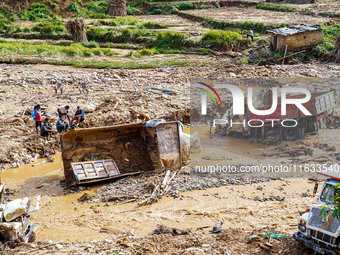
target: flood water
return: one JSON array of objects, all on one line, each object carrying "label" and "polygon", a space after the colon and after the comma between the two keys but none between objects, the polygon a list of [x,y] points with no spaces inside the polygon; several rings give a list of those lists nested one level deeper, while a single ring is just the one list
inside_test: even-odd
[{"label": "flood water", "polygon": [[[14,198],[42,194],[40,211],[32,214],[31,219],[32,223],[38,226],[37,240],[46,241],[86,241],[110,238],[116,234],[99,233],[101,228],[106,227],[115,229],[117,236],[129,231],[138,236],[149,235],[158,223],[168,226],[183,229],[214,225],[217,221],[223,221],[225,228],[233,227],[242,228],[250,231],[254,228],[273,227],[285,233],[293,233],[296,228],[296,220],[299,214],[317,201],[316,197],[301,197],[302,193],[312,194],[314,183],[306,179],[293,178],[262,183],[237,186],[228,186],[181,193],[180,198],[165,197],[154,204],[140,207],[135,203],[116,205],[110,202],[108,208],[102,203],[79,203],[78,199],[85,193],[94,194],[96,189],[106,185],[91,186],[89,190],[73,194],[64,191],[60,181],[64,179],[63,175],[61,154],[56,154],[52,163],[46,163],[32,167],[33,164],[23,165],[18,168],[8,169],[2,173],[2,180],[9,189],[17,189]],[[220,162],[220,158],[224,157],[231,162],[247,162],[262,161],[262,152],[269,149],[263,145],[251,144],[246,140],[229,137],[220,138],[217,140],[211,139],[206,135],[207,127],[191,127],[191,129],[200,131],[201,141],[206,151],[193,155],[194,157],[207,155],[211,157],[213,162]],[[325,139],[330,136],[334,136],[334,130],[325,130],[317,136],[310,137],[305,140]],[[253,200],[256,196],[263,198],[274,196],[286,197],[283,201],[271,201],[261,202]],[[330,143],[340,145],[339,138],[333,138]],[[256,188],[260,185],[264,188],[261,192]],[[39,159],[35,164],[44,159]]]}]

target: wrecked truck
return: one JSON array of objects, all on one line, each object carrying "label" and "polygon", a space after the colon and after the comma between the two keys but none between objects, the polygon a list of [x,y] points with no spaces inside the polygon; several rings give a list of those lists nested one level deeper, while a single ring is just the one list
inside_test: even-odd
[{"label": "wrecked truck", "polygon": [[[322,206],[327,206],[327,208],[331,208],[333,201],[332,201],[335,194],[335,185],[340,183],[340,165],[332,165],[324,172],[319,173],[329,178],[324,184],[319,196],[317,204],[306,210],[298,219],[298,231],[293,234],[294,239],[302,243],[306,246],[314,250],[314,254],[328,254],[335,255],[340,253],[340,223],[338,218],[333,216],[332,211],[328,210],[322,211]],[[317,191],[318,183],[315,184],[314,193]]]},{"label": "wrecked truck", "polygon": [[[273,113],[268,115],[257,115],[251,112],[246,102],[245,103],[245,115],[232,115],[233,107],[229,108],[222,117],[222,120],[229,120],[227,124],[216,125],[216,133],[241,137],[249,137],[256,142],[260,142],[268,140],[270,141],[279,143],[283,140],[289,140],[293,141],[303,138],[306,133],[317,133],[324,125],[330,110],[337,106],[336,94],[335,89],[327,92],[314,93],[309,101],[302,105],[313,115],[307,116],[294,104],[286,104],[286,116],[281,115],[281,99],[279,98],[277,107]],[[254,107],[259,110],[268,110],[272,105],[272,90],[262,90],[253,93],[253,97]],[[287,98],[291,99],[300,98],[300,95],[288,95]],[[241,125],[241,123],[249,123],[250,120],[251,124],[247,124]],[[230,126],[230,122],[236,123]]]},{"label": "wrecked truck", "polygon": [[97,182],[121,177],[141,173],[155,171],[161,171],[167,169],[179,169],[182,165],[182,149],[183,145],[181,140],[182,126],[180,122],[174,122],[155,121],[145,124],[141,123],[120,125],[104,127],[70,130],[61,137],[62,157],[64,168],[65,181],[68,186]]},{"label": "wrecked truck", "polygon": [[8,202],[5,201],[4,197],[5,189],[4,184],[0,184],[0,189],[1,198],[0,205],[0,242],[3,244],[8,244],[12,249],[16,246],[24,244],[35,241],[35,232],[37,228],[36,226],[30,223],[30,213],[38,211],[40,206],[40,194],[33,199],[26,197],[22,199],[18,199]]}]

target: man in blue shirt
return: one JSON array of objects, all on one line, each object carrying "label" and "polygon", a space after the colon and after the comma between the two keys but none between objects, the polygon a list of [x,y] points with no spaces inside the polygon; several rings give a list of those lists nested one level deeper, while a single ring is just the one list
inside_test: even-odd
[{"label": "man in blue shirt", "polygon": [[76,121],[76,125],[78,126],[81,121],[82,123],[85,119],[85,116],[84,111],[79,107],[81,106],[77,106],[77,111],[76,111],[74,116],[71,121],[71,125],[75,119]]},{"label": "man in blue shirt", "polygon": [[66,132],[68,130],[69,126],[67,122],[66,122],[64,118],[66,118],[62,115],[61,115],[56,124],[57,131],[60,133],[64,131]]},{"label": "man in blue shirt", "polygon": [[40,134],[43,138],[44,137],[50,138],[52,136],[52,132],[53,132],[52,128],[49,124],[48,120],[49,119],[45,120],[43,125],[42,126],[40,130]]}]

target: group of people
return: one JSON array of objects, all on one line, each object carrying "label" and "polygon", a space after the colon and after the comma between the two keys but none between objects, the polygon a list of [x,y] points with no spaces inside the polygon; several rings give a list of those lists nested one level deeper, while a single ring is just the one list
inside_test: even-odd
[{"label": "group of people", "polygon": [[[70,108],[68,105],[64,105],[66,106],[60,106],[57,110],[59,119],[56,123],[56,130],[60,133],[65,132],[71,127],[75,127],[85,120],[85,114],[83,108],[82,110],[80,106],[77,106],[77,110],[72,118],[69,112]],[[40,134],[42,137],[46,137],[48,138],[53,136],[54,131],[51,124],[50,125],[50,120],[49,118],[45,118],[44,122],[42,122],[42,117],[41,108],[40,104],[37,104],[34,108],[32,115],[35,122],[36,132],[39,133],[39,128],[40,130]],[[67,119],[68,121],[65,120]]]}]

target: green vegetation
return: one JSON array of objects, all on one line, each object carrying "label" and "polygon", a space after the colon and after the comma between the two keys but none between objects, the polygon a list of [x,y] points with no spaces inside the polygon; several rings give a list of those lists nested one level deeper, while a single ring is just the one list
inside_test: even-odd
[{"label": "green vegetation", "polygon": [[249,62],[246,56],[242,56],[241,58],[235,61],[235,64],[238,65],[247,65]]},{"label": "green vegetation", "polygon": [[38,3],[33,3],[30,7],[25,9],[19,13],[19,15],[20,19],[24,20],[35,21],[33,22],[39,21],[42,19],[47,19],[51,17],[52,11],[49,9],[48,9],[46,5]]},{"label": "green vegetation", "polygon": [[100,20],[92,22],[91,25],[98,26],[114,26],[131,25],[135,25],[139,27],[139,28],[156,29],[163,29],[169,27],[167,26],[162,24],[151,22],[144,22],[144,21],[129,17],[120,17],[107,21],[109,20]]},{"label": "green vegetation", "polygon": [[249,21],[243,22],[229,22],[217,20],[210,18],[199,16],[192,14],[182,12],[178,12],[178,15],[185,18],[195,21],[201,22],[202,25],[206,27],[217,29],[226,30],[237,30],[235,29],[247,30],[252,29],[254,32],[263,34],[267,32],[267,30],[269,30],[287,26],[291,26],[289,24],[285,23],[280,24],[276,25],[266,25],[262,22],[253,22]]},{"label": "green vegetation", "polygon": [[0,40],[0,55],[4,56],[5,55],[16,55],[39,56],[63,56],[80,57],[103,56],[113,56],[117,54],[113,50],[106,48],[105,49],[97,48],[90,49],[80,44],[72,44],[69,46],[62,46],[46,44],[34,44],[15,42],[8,43]]},{"label": "green vegetation", "polygon": [[94,41],[89,41],[91,42],[83,42],[80,44],[87,48],[99,48],[99,44],[98,43]]},{"label": "green vegetation", "polygon": [[126,10],[127,10],[127,14],[130,15],[135,15],[140,13],[141,11],[137,8],[130,5],[127,5]]},{"label": "green vegetation", "polygon": [[66,9],[68,12],[73,12],[78,13],[80,10],[80,5],[75,1],[74,1],[70,3]]},{"label": "green vegetation", "polygon": [[189,40],[191,35],[184,33],[172,31],[164,31],[166,32],[159,31],[161,32],[157,32],[156,36],[151,43],[151,45],[152,45],[159,49],[181,49],[185,46],[189,46],[193,42]]},{"label": "green vegetation", "polygon": [[240,33],[231,31],[214,30],[210,30],[210,31],[204,34],[201,41],[201,45],[204,47],[210,48],[225,49],[232,47],[237,47],[243,39],[243,38]]},{"label": "green vegetation", "polygon": [[257,5],[256,4],[256,9],[271,10],[271,11],[286,12],[292,12],[295,10],[291,7],[287,6],[278,4],[270,3],[261,3]]},{"label": "green vegetation", "polygon": [[0,60],[2,63],[19,64],[45,64],[67,66],[73,66],[77,68],[91,68],[102,69],[106,68],[111,69],[142,69],[157,68],[167,66],[190,66],[199,67],[204,66],[208,64],[208,62],[184,60],[178,60],[162,61],[164,62],[158,60],[145,62],[137,61],[121,62],[123,61],[90,61],[92,62],[86,61],[72,61],[74,60],[66,61],[57,61],[45,60],[41,58],[8,58],[4,57]]},{"label": "green vegetation", "polygon": [[[177,11],[186,10],[192,10],[197,9],[197,5],[195,3],[189,2],[177,2],[179,3],[175,3],[167,4],[169,3],[159,4],[151,4],[148,9],[149,13],[148,12],[149,15],[168,14],[173,14],[177,12]],[[220,4],[210,4],[206,5],[202,5],[199,9],[203,9],[220,8]]]},{"label": "green vegetation", "polygon": [[332,210],[332,216],[337,219],[340,220],[340,183],[339,183],[335,185],[334,190],[335,190],[334,195],[331,201],[331,202],[324,206],[323,205],[319,215],[320,219],[321,219],[324,213],[326,214],[327,223],[329,224],[328,221],[329,215]]},{"label": "green vegetation", "polygon": [[312,56],[323,57],[323,56],[327,56],[331,53],[334,48],[334,44],[337,38],[337,37],[340,33],[340,23],[335,23],[334,25],[326,26],[322,26],[324,35],[324,43],[318,45],[313,49]]},{"label": "green vegetation", "polygon": [[48,35],[60,33],[66,33],[67,31],[65,26],[63,22],[61,21],[53,21],[51,22],[45,21],[42,22],[32,27],[32,31],[40,32],[40,34],[44,35]]}]

